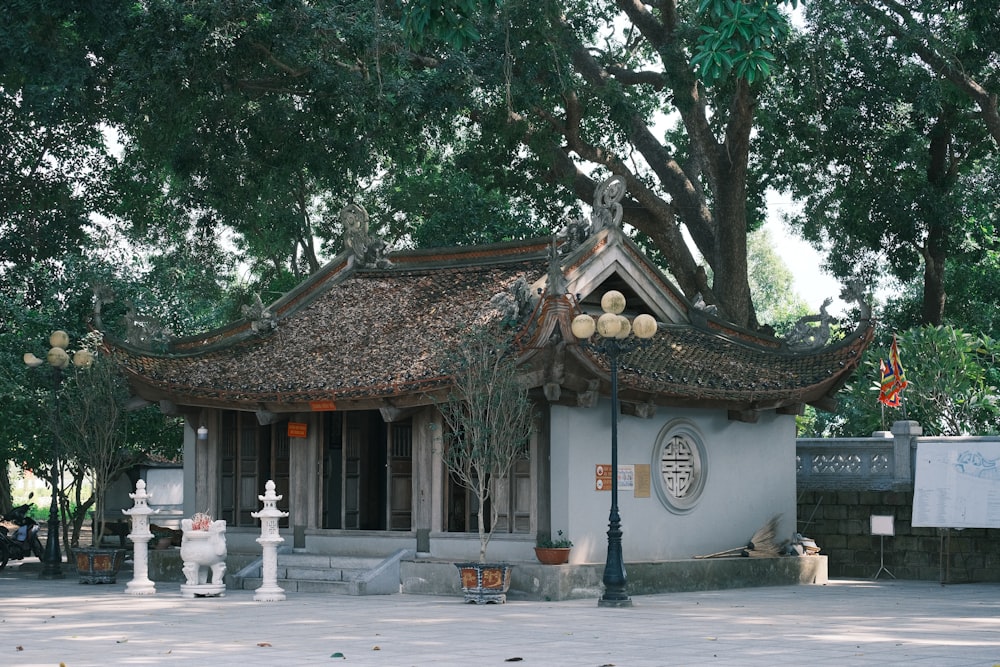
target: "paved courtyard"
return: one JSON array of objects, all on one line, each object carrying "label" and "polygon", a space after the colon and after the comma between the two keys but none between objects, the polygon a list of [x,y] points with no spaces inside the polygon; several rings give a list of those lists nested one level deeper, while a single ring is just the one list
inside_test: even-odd
[{"label": "paved courtyard", "polygon": [[601,667],[736,665],[743,667],[794,665],[930,666],[1000,666],[1000,584],[941,585],[933,582],[835,580],[824,586],[789,586],[633,597],[632,609],[598,608],[596,601],[522,602],[483,606],[466,605],[454,597],[401,595],[362,597],[293,594],[284,602],[254,603],[251,591],[232,591],[224,598],[182,599],[177,583],[158,584],[155,596],[136,597],[123,593],[130,574],[114,585],[84,586],[70,572],[64,580],[40,581],[36,569],[13,564],[0,574],[0,665],[79,667],[97,665],[375,665],[383,667],[525,665]]}]

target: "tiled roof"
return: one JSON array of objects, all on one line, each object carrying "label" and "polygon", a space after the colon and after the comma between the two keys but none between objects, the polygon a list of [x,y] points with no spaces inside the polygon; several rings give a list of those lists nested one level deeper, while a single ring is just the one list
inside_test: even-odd
[{"label": "tiled roof", "polygon": [[859,362],[862,353],[870,340],[872,330],[867,327],[837,344],[810,352],[795,352],[773,349],[722,336],[693,326],[661,326],[648,346],[635,350],[624,357],[620,366],[624,383],[635,390],[644,390],[693,404],[737,404],[749,406],[776,407],[819,401],[843,385]]},{"label": "tiled roof", "polygon": [[[254,335],[246,322],[177,343],[164,354],[147,353],[122,344],[111,346],[125,365],[139,394],[152,400],[167,399],[179,405],[210,406],[293,411],[308,410],[310,403],[326,401],[343,408],[383,404],[399,405],[427,402],[427,393],[448,385],[441,357],[461,341],[463,326],[481,326],[501,319],[490,298],[524,280],[529,286],[544,277],[548,269],[545,239],[480,248],[411,252],[391,256],[393,268],[360,270],[342,256],[270,308],[279,315],[275,330]],[[746,410],[792,407],[807,403],[823,405],[847,380],[872,336],[868,324],[836,345],[811,352],[790,352],[775,340],[697,318],[703,324],[663,323],[650,343],[622,357],[620,387],[625,400]],[[570,338],[568,322],[577,307],[567,295],[546,295],[556,305],[537,309],[525,327],[536,378],[539,364],[551,363],[551,357],[536,355],[556,340]],[[572,344],[575,378],[597,379],[606,394],[609,369],[605,357]]]},{"label": "tiled roof", "polygon": [[348,277],[316,286],[304,305],[280,320],[276,329],[263,335],[245,335],[248,327],[231,327],[229,337],[206,333],[202,349],[192,340],[183,341],[183,352],[147,353],[119,344],[114,348],[140,392],[196,405],[245,403],[249,407],[260,404],[300,404],[324,400],[337,402],[350,399],[399,396],[443,385],[441,352],[459,341],[463,326],[481,326],[501,317],[489,300],[521,279],[531,283],[544,275],[548,264],[543,255],[491,265],[477,264],[452,268],[367,270],[351,271]]}]

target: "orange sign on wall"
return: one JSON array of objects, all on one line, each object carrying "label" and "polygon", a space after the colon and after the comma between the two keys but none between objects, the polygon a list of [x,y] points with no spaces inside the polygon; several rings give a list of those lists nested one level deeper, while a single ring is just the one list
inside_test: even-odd
[{"label": "orange sign on wall", "polygon": [[307,438],[308,425],[305,423],[293,422],[289,422],[287,428],[287,434],[289,438]]},{"label": "orange sign on wall", "polygon": [[610,464],[597,464],[595,467],[595,490],[600,491],[610,491],[612,478],[611,473],[611,468]]},{"label": "orange sign on wall", "polygon": [[[622,491],[636,490],[635,478],[636,480],[635,466],[631,464],[619,464],[618,469],[618,489]],[[596,464],[595,469],[595,491],[612,491],[612,470],[610,464]]]}]

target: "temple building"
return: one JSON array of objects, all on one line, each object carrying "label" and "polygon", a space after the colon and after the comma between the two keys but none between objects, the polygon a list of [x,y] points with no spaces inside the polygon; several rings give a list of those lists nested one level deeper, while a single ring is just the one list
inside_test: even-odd
[{"label": "temple building", "polygon": [[450,389],[440,356],[461,343],[464,327],[514,323],[520,366],[539,415],[528,457],[518,462],[507,479],[494,480],[501,516],[488,551],[492,559],[532,561],[536,536],[562,532],[574,541],[572,563],[603,563],[608,525],[612,378],[607,357],[574,337],[570,322],[581,313],[600,315],[602,294],[614,289],[626,296],[626,316],[651,315],[657,324],[655,336],[620,359],[618,378],[619,488],[625,561],[671,561],[722,550],[779,514],[779,535],[792,537],[796,518],[795,416],[808,404],[829,411],[873,336],[867,310],[857,328],[829,344],[824,319],[783,340],[737,328],[688,300],[621,229],[620,180],[604,183],[590,220],[574,222],[555,237],[480,246],[386,252],[382,243],[367,232],[367,215],[359,206],[345,210],[345,251],[276,302],[250,309],[243,320],[196,337],[172,340],[160,351],[124,342],[110,342],[137,395],[186,420],[185,506],[227,520],[230,549],[252,544],[260,529],[252,516],[267,481],[274,480],[288,516],[280,526],[288,544],[307,553],[380,555],[404,549],[439,559],[476,558],[478,551],[473,497],[448,475],[440,456],[442,419],[435,405]]}]

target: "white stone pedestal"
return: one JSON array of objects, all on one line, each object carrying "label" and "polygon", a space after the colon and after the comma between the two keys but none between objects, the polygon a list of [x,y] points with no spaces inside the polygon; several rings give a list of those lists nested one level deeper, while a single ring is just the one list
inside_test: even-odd
[{"label": "white stone pedestal", "polygon": [[203,597],[225,597],[226,587],[224,583],[214,584],[216,583],[207,583],[205,584],[181,584],[180,588],[182,597],[188,598]]}]

